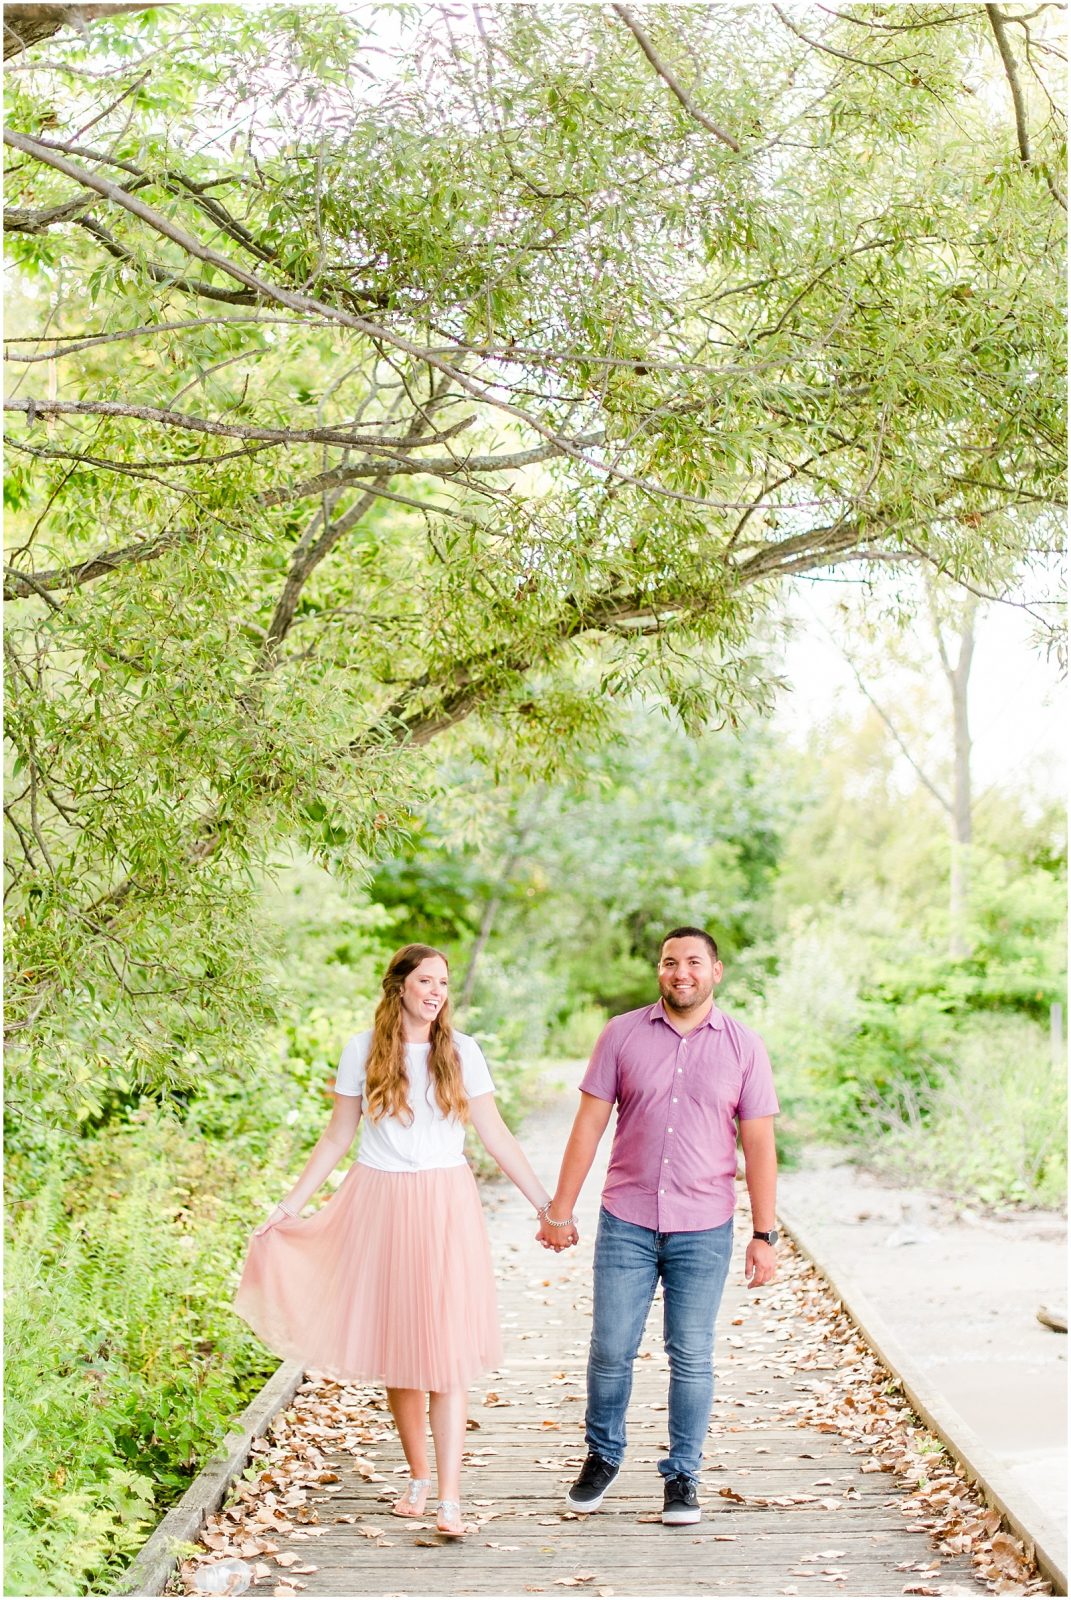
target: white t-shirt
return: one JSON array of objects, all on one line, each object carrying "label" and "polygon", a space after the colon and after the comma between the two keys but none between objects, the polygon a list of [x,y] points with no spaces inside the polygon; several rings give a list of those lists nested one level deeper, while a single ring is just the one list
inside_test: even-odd
[{"label": "white t-shirt", "polygon": [[[406,1050],[410,1105],[413,1115],[411,1123],[391,1115],[374,1122],[365,1118],[357,1162],[385,1171],[416,1171],[464,1165],[465,1127],[456,1116],[444,1117],[427,1074],[430,1044],[407,1043]],[[364,1071],[372,1036],[371,1029],[349,1039],[343,1049],[335,1081],[335,1092],[342,1095],[363,1096],[365,1085]],[[454,1031],[453,1037],[461,1059],[464,1090],[470,1099],[496,1090],[485,1059],[476,1039]]]}]

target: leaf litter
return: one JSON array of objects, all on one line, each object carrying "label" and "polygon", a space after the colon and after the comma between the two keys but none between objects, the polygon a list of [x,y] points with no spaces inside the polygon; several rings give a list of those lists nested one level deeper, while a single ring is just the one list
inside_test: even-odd
[{"label": "leaf litter", "polygon": [[[799,1398],[770,1404],[770,1388],[747,1388],[746,1397],[718,1395],[714,1417],[719,1457],[733,1457],[739,1447],[720,1440],[773,1427],[794,1427],[845,1439],[874,1504],[870,1480],[886,1475],[892,1495],[883,1506],[899,1506],[910,1532],[926,1533],[944,1557],[967,1557],[974,1565],[976,1580],[992,1593],[1048,1594],[1051,1587],[1039,1577],[1031,1548],[1007,1531],[998,1512],[989,1509],[954,1461],[915,1418],[896,1380],[869,1351],[834,1293],[789,1243],[781,1255],[779,1281],[763,1299],[761,1313],[768,1320],[729,1351],[733,1370],[768,1374],[793,1384]],[[196,1570],[228,1555],[254,1561],[253,1584],[296,1598],[304,1587],[299,1578],[317,1571],[293,1546],[344,1523],[378,1549],[394,1547],[382,1528],[362,1514],[329,1515],[321,1524],[321,1510],[356,1477],[391,1500],[397,1491],[376,1465],[376,1445],[394,1438],[381,1389],[342,1384],[314,1372],[252,1448],[253,1464],[233,1486],[228,1504],[205,1523],[198,1554],[183,1562],[168,1593],[192,1593]],[[750,1495],[728,1484],[716,1491],[727,1512],[736,1505],[761,1508],[802,1507],[832,1514],[861,1500],[860,1488],[842,1478],[839,1490],[827,1475],[810,1481],[823,1494]],[[797,1556],[798,1575],[842,1589],[850,1574],[833,1563],[847,1552],[831,1549]],[[966,1591],[941,1581],[939,1567],[900,1562],[896,1570],[916,1577],[902,1586],[903,1594],[948,1595]],[[563,1392],[578,1376],[561,1371],[547,1374],[539,1385],[547,1412],[580,1395]],[[614,1593],[590,1571],[548,1582],[603,1595]],[[534,1464],[560,1473],[581,1458],[563,1454]],[[508,1393],[488,1390],[482,1404],[491,1409],[518,1404]],[[469,1463],[490,1466],[495,1450],[473,1443]],[[551,1413],[522,1431],[557,1432],[561,1421]],[[828,1468],[827,1454],[802,1449],[794,1459]],[[742,1439],[743,1459],[771,1453]],[[424,1531],[429,1523],[398,1523],[397,1534]],[[477,1527],[494,1516],[528,1514],[501,1508],[479,1517]],[[731,1542],[737,1535],[718,1533],[691,1542]],[[439,1547],[439,1539],[409,1538],[408,1544]],[[576,1519],[572,1513],[557,1514],[540,1525]],[[547,1593],[546,1585],[524,1584],[525,1593]],[[521,1547],[486,1541],[490,1548],[514,1552]],[[641,1514],[634,1521],[659,1524],[661,1516]],[[742,1460],[736,1467],[739,1479],[750,1475]],[[709,1469],[732,1472],[725,1459]],[[791,1584],[778,1592],[797,1594]]]}]

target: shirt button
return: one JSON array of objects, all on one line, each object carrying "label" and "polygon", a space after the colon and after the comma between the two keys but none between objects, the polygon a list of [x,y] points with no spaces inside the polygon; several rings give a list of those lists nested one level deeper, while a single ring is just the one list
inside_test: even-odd
[{"label": "shirt button", "polygon": [[670,1133],[674,1132],[672,1126],[669,1126],[667,1130]]},{"label": "shirt button", "polygon": [[664,1190],[666,1189],[660,1189],[659,1194],[664,1195],[666,1191]]},{"label": "shirt button", "polygon": [[683,1070],[684,1069],[678,1068],[677,1070],[678,1074],[682,1074]]},{"label": "shirt button", "polygon": [[664,1164],[669,1164],[669,1158],[665,1158],[664,1160]]},{"label": "shirt button", "polygon": [[672,1102],[673,1104],[678,1103],[677,1101],[677,1097],[673,1097]]}]

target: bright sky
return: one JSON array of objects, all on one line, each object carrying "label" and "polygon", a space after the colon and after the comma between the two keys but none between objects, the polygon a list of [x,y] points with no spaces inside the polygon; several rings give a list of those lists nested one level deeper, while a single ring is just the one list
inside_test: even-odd
[{"label": "bright sky", "polygon": [[[1013,784],[1043,800],[1067,795],[1068,691],[1055,662],[1044,658],[1031,641],[1031,619],[1018,609],[994,603],[981,612],[969,686],[968,714],[973,743],[972,774],[976,794],[992,785]],[[799,628],[785,653],[785,674],[793,687],[776,708],[773,724],[788,742],[802,746],[817,727],[835,714],[862,721],[870,709],[837,640],[844,635],[835,611],[845,594],[844,585],[821,582],[795,585],[791,609]],[[894,722],[905,675],[893,669],[874,678],[866,674],[867,687]],[[915,629],[920,657],[934,656],[923,621]],[[948,693],[938,668],[933,687],[943,706]]]}]

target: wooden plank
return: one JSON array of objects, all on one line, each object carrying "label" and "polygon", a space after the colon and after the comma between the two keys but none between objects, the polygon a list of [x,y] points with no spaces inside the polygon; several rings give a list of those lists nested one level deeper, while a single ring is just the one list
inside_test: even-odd
[{"label": "wooden plank", "polygon": [[[594,1572],[597,1580],[576,1585],[580,1592],[608,1588],[620,1596],[717,1593],[745,1596],[840,1592],[855,1595],[897,1595],[922,1572],[939,1573],[939,1585],[975,1586],[972,1564],[964,1557],[945,1559],[934,1569],[935,1551],[904,1491],[890,1475],[859,1472],[864,1458],[839,1436],[799,1426],[780,1409],[810,1395],[823,1367],[797,1368],[791,1340],[775,1338],[762,1302],[743,1287],[741,1239],[721,1313],[717,1353],[718,1381],[700,1493],[705,1512],[698,1526],[666,1529],[657,1519],[662,1497],[656,1462],[666,1451],[668,1371],[661,1345],[661,1304],[654,1303],[634,1375],[627,1462],[595,1517],[562,1520],[564,1493],[583,1457],[584,1377],[590,1321],[590,1258],[598,1180],[594,1173],[582,1219],[584,1241],[578,1250],[540,1259],[531,1239],[533,1224],[525,1202],[504,1190],[488,1195],[489,1228],[496,1257],[506,1342],[503,1365],[474,1388],[462,1490],[467,1516],[494,1513],[463,1541],[440,1541],[432,1530],[434,1498],[421,1530],[388,1514],[406,1469],[394,1435],[361,1446],[381,1481],[367,1482],[343,1449],[323,1448],[339,1485],[310,1486],[305,1505],[319,1518],[314,1537],[301,1525],[274,1541],[316,1571],[300,1575],[301,1596],[561,1593],[575,1573]],[[523,1141],[537,1171],[554,1171],[568,1128],[551,1116]],[[793,1494],[819,1496],[837,1503],[825,1509],[814,1500],[778,1508],[753,1502]],[[250,1592],[267,1593],[284,1572],[268,1559],[274,1575]],[[371,1524],[382,1531],[380,1545],[357,1531]],[[743,1504],[720,1495],[723,1487],[749,1497]],[[831,1349],[827,1370],[835,1367],[843,1352]],[[804,1563],[801,1558],[835,1551],[828,1559]],[[541,1428],[544,1417],[560,1422],[560,1428]],[[489,1393],[509,1404],[486,1404]],[[383,1401],[376,1416],[389,1421]]]},{"label": "wooden plank", "polygon": [[114,1590],[117,1595],[160,1595],[176,1565],[175,1544],[194,1542],[208,1516],[220,1508],[235,1477],[244,1469],[249,1459],[251,1441],[265,1430],[277,1414],[289,1404],[304,1377],[304,1369],[296,1363],[283,1363],[241,1414],[222,1442],[218,1453],[210,1459],[178,1503],[171,1508],[142,1547]]}]

